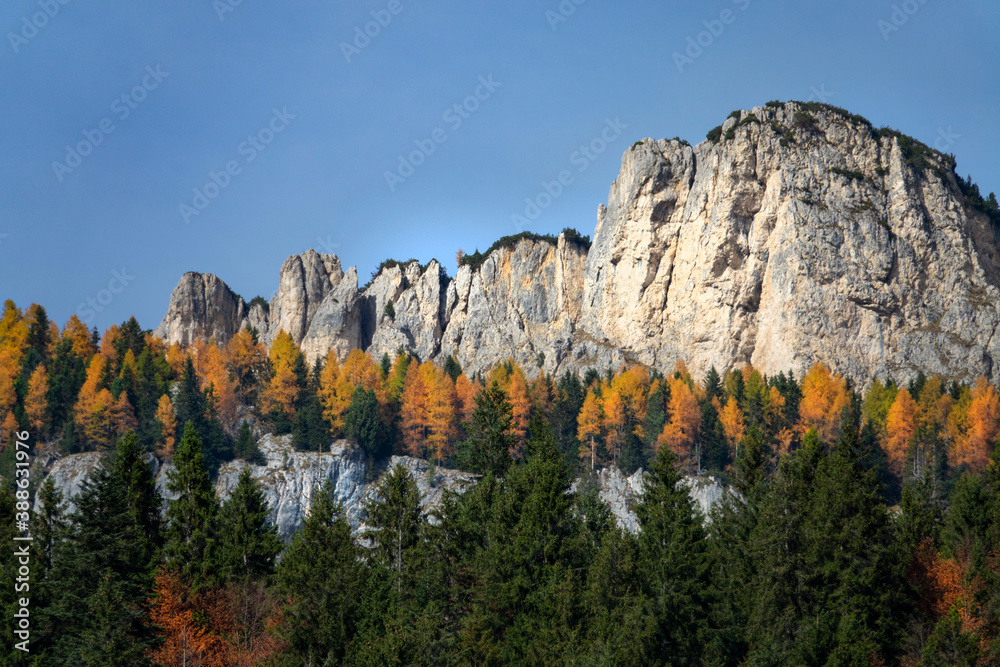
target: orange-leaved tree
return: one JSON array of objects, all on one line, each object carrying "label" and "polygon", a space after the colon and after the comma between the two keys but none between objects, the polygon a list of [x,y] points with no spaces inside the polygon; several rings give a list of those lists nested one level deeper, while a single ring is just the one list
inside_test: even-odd
[{"label": "orange-leaved tree", "polygon": [[580,459],[590,459],[592,469],[596,466],[597,437],[599,439],[603,426],[603,416],[601,402],[593,391],[588,391],[577,419],[578,428],[577,433],[578,440],[586,446],[579,450]]},{"label": "orange-leaved tree", "polygon": [[821,439],[829,443],[835,443],[839,438],[843,413],[850,403],[850,394],[844,378],[831,372],[824,364],[817,362],[804,377],[802,383],[802,397],[799,408],[800,417],[799,430],[802,434],[815,427]]},{"label": "orange-leaved tree", "polygon": [[677,456],[681,465],[700,473],[700,454],[695,451],[695,446],[701,425],[701,411],[696,397],[687,382],[680,378],[672,377],[668,381],[670,391],[669,408],[669,418],[657,440],[657,447],[665,445]]},{"label": "orange-leaved tree", "polygon": [[917,428],[917,404],[912,398],[908,390],[904,389],[899,390],[894,401],[889,409],[886,422],[886,435],[884,448],[890,468],[895,475],[902,476],[904,467],[909,451],[910,442]]},{"label": "orange-leaved tree", "polygon": [[1000,398],[995,387],[984,378],[980,376],[971,392],[971,401],[968,408],[966,433],[954,442],[953,461],[956,465],[966,465],[977,472],[985,469],[989,462],[991,453],[1000,435]]},{"label": "orange-leaved tree", "polygon": [[44,364],[39,364],[32,373],[29,383],[28,392],[25,399],[25,411],[28,417],[30,426],[38,435],[42,434],[48,426],[48,402],[47,395],[49,388],[48,375]]}]

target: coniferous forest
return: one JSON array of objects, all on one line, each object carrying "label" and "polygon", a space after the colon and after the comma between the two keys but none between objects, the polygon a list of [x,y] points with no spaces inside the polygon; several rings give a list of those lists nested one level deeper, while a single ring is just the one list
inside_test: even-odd
[{"label": "coniferous forest", "polygon": [[[99,334],[73,317],[61,328],[35,303],[23,311],[8,300],[0,317],[0,526],[5,545],[16,544],[16,516],[30,507],[30,581],[18,590],[18,561],[11,548],[2,550],[0,605],[8,622],[30,597],[30,653],[4,645],[3,665],[659,665],[991,665],[1000,663],[1000,396],[986,378],[961,382],[938,377],[873,378],[860,387],[818,363],[803,377],[744,368],[602,368],[556,377],[509,362],[470,377],[451,356],[440,365],[404,353],[375,359],[358,350],[308,362],[290,335],[279,333],[268,349],[250,328],[222,344],[165,345],[132,318]],[[302,527],[287,545],[277,536],[260,483],[246,469],[224,502],[213,491],[213,478],[226,460],[259,460],[257,441],[264,433],[288,434],[297,450],[325,451],[336,437],[356,442],[372,462],[402,453],[481,475],[477,483],[424,514],[416,481],[404,467],[388,468],[366,510],[366,530],[356,536],[329,489],[315,495]],[[595,469],[647,470],[645,494],[634,508],[639,532],[622,529],[595,489]],[[59,457],[96,450],[104,455],[72,502],[44,471]],[[723,481],[728,489],[709,517],[702,516],[681,480],[707,474]],[[165,502],[155,484],[151,458],[172,464]],[[29,478],[27,495],[16,484]]]}]

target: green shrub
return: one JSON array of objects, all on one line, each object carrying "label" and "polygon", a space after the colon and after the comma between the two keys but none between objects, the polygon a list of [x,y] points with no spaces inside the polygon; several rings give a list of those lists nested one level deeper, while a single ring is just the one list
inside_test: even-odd
[{"label": "green shrub", "polygon": [[256,305],[261,306],[265,311],[269,310],[269,303],[260,295],[256,296],[250,301],[249,306],[251,308]]},{"label": "green shrub", "polygon": [[707,133],[706,138],[714,143],[718,143],[721,138],[722,134],[722,126],[720,125],[712,129]]},{"label": "green shrub", "polygon": [[831,173],[843,176],[851,180],[865,180],[866,178],[865,174],[861,172],[844,169],[837,167],[832,167],[827,170]]},{"label": "green shrub", "polygon": [[557,245],[557,238],[551,235],[541,235],[530,232],[523,232],[518,234],[503,237],[492,244],[488,250],[484,253],[477,251],[471,254],[467,254],[462,257],[461,266],[470,266],[473,270],[478,269],[492,252],[501,248],[505,248],[512,249],[522,240],[526,239],[534,241],[549,243],[553,245]]}]

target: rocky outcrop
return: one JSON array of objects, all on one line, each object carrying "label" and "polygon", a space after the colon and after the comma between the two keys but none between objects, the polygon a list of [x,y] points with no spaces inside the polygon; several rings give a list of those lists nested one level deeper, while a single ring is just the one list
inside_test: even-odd
[{"label": "rocky outcrop", "polygon": [[[228,500],[243,469],[249,468],[253,477],[259,482],[270,509],[268,520],[276,526],[283,540],[290,541],[307,515],[314,496],[329,482],[335,499],[342,506],[355,534],[361,536],[367,531],[365,507],[375,497],[384,472],[398,465],[405,467],[416,481],[421,497],[421,508],[429,516],[441,503],[446,490],[461,492],[477,482],[477,475],[451,469],[431,466],[427,461],[411,457],[393,456],[377,470],[369,471],[365,455],[356,447],[344,440],[333,441],[328,452],[296,452],[291,445],[291,436],[266,435],[257,443],[266,460],[262,466],[238,460],[222,465],[216,478],[215,489],[220,501]],[[634,533],[639,529],[633,508],[642,499],[644,474],[642,469],[627,477],[615,467],[599,470],[596,479],[598,494],[608,505],[620,526]],[[83,484],[101,460],[101,453],[85,453],[67,456],[57,461],[48,472],[65,499],[67,513],[75,510],[73,499],[83,489]],[[713,478],[685,478],[690,495],[703,516],[707,518],[712,506],[722,497],[723,487]],[[166,501],[177,497],[166,488],[172,464],[160,465],[156,459],[149,457],[157,488]],[[571,488],[576,489],[581,485],[579,479]]]},{"label": "rocky outcrop", "polygon": [[[600,498],[606,502],[620,527],[632,533],[638,533],[639,527],[634,508],[642,499],[645,489],[644,481],[646,474],[641,468],[628,477],[615,466],[598,470],[596,477],[596,487]],[[711,521],[710,513],[714,505],[722,499],[724,488],[717,479],[710,477],[685,477],[681,482],[688,487],[690,497],[706,523]]]},{"label": "rocky outcrop", "polygon": [[235,294],[224,282],[214,275],[189,272],[184,275],[172,293],[167,313],[161,323],[154,331],[154,335],[170,343],[177,343],[183,346],[199,339],[207,340],[213,338],[223,344],[238,331],[247,314],[247,308],[242,298]]},{"label": "rocky outcrop", "polygon": [[[244,307],[215,276],[185,275],[157,332],[172,343],[213,335],[220,341],[243,325],[256,322],[266,342],[284,327],[313,359],[333,348],[342,357],[354,346],[379,356],[402,349],[439,362],[451,353],[470,374],[512,357],[530,374],[640,363],[666,371],[680,359],[699,372],[713,366],[722,371],[749,363],[769,374],[790,370],[799,376],[818,360],[862,385],[875,375],[904,379],[920,370],[958,379],[997,375],[1000,274],[996,231],[988,216],[972,206],[954,176],[952,159],[894,132],[875,130],[867,121],[830,107],[789,103],[736,112],[719,129],[716,136],[693,147],[679,140],[642,140],[627,150],[605,206],[601,204],[590,250],[562,236],[556,243],[530,238],[496,248],[477,268],[464,265],[450,281],[436,262],[387,265],[366,289],[357,290],[356,274],[340,272],[339,259],[310,252],[284,262],[279,290],[268,311]],[[390,299],[396,316],[385,314]]]}]

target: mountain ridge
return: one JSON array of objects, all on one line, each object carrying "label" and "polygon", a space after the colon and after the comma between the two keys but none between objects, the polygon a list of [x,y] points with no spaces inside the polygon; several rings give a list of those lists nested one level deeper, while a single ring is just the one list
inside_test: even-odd
[{"label": "mountain ridge", "polygon": [[268,305],[244,301],[212,274],[184,274],[156,333],[169,342],[188,343],[198,337],[223,341],[244,326],[256,326],[266,343],[285,328],[311,360],[333,348],[342,357],[355,346],[378,356],[402,348],[424,359],[442,360],[451,353],[472,374],[511,356],[530,373],[614,367],[633,362],[668,371],[680,358],[697,367],[727,369],[749,363],[769,374],[790,370],[800,375],[816,360],[862,384],[875,375],[913,375],[919,369],[954,378],[997,375],[1000,269],[998,265],[995,198],[983,199],[975,186],[954,174],[955,158],[834,106],[790,102],[735,112],[695,147],[682,140],[639,140],[626,151],[589,246],[562,234],[554,242],[540,235],[507,237],[448,277],[438,260],[383,263],[368,285],[359,288],[355,267],[343,272],[338,257],[309,251],[284,261],[278,290]]}]

